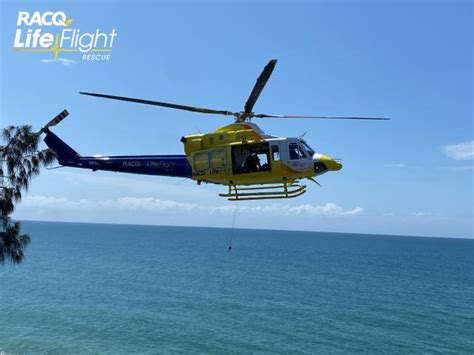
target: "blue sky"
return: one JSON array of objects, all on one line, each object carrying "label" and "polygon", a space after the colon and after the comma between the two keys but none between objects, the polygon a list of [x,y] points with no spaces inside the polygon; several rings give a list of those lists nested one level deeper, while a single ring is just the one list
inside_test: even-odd
[{"label": "blue sky", "polygon": [[[250,202],[238,205],[236,226],[243,227],[458,237],[473,237],[473,209],[472,4],[467,1],[375,1],[251,2],[247,1],[203,2],[102,1],[24,2],[7,1],[1,3],[1,124],[31,124],[38,128],[66,107],[71,115],[53,130],[81,154],[159,154],[182,153],[181,135],[212,130],[229,122],[225,118],[209,116],[80,96],[78,90],[100,92],[236,111],[242,108],[258,75],[269,59],[277,58],[279,62],[254,111],[269,113],[384,116],[393,118],[388,122],[293,120],[256,121],[262,129],[274,135],[295,136],[307,131],[305,138],[319,152],[342,159],[344,169],[320,177],[322,188],[311,185],[308,193],[297,199],[278,202]],[[216,196],[223,188],[176,179],[64,169],[46,171],[34,181],[27,197],[18,208],[15,217],[22,219],[231,227],[234,205]],[[110,61],[85,63],[77,53],[60,53],[61,61],[53,62],[51,53],[19,53],[12,50],[18,11],[48,11],[65,11],[81,31],[116,30],[117,34]]]}]

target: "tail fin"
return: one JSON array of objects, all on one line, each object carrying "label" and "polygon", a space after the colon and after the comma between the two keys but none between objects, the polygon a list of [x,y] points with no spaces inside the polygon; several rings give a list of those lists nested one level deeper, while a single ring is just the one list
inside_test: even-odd
[{"label": "tail fin", "polygon": [[68,145],[52,132],[48,130],[46,137],[45,136],[44,141],[48,147],[56,153],[59,162],[70,159],[75,159],[81,157],[78,153]]}]

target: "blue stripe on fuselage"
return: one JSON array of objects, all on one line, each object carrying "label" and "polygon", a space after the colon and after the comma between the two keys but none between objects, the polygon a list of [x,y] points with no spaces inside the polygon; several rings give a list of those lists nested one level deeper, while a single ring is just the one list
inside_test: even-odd
[{"label": "blue stripe on fuselage", "polygon": [[90,157],[83,157],[72,159],[59,160],[60,164],[65,166],[90,169],[94,170],[100,170],[129,173],[138,174],[155,175],[170,176],[188,178],[192,178],[191,168],[187,160],[185,155],[152,155],[148,156],[112,156]]}]

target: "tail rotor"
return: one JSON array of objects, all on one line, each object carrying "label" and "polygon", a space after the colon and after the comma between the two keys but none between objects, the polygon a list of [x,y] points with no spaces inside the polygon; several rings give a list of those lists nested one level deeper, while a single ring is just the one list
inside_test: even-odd
[{"label": "tail rotor", "polygon": [[58,124],[65,118],[69,115],[69,113],[66,109],[64,110],[52,119],[43,127],[37,132],[38,135],[44,133],[48,133],[50,127],[56,126]]}]

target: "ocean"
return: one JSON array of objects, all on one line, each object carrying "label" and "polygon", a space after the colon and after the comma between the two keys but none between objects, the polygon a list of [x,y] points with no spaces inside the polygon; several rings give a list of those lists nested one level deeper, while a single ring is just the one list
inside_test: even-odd
[{"label": "ocean", "polygon": [[23,222],[23,230],[31,235],[32,241],[27,249],[25,261],[20,266],[0,265],[0,353],[46,353],[51,354],[90,353],[217,353],[403,353],[474,353],[474,240],[260,230],[235,230],[232,250],[228,252],[231,229],[35,222]]}]

